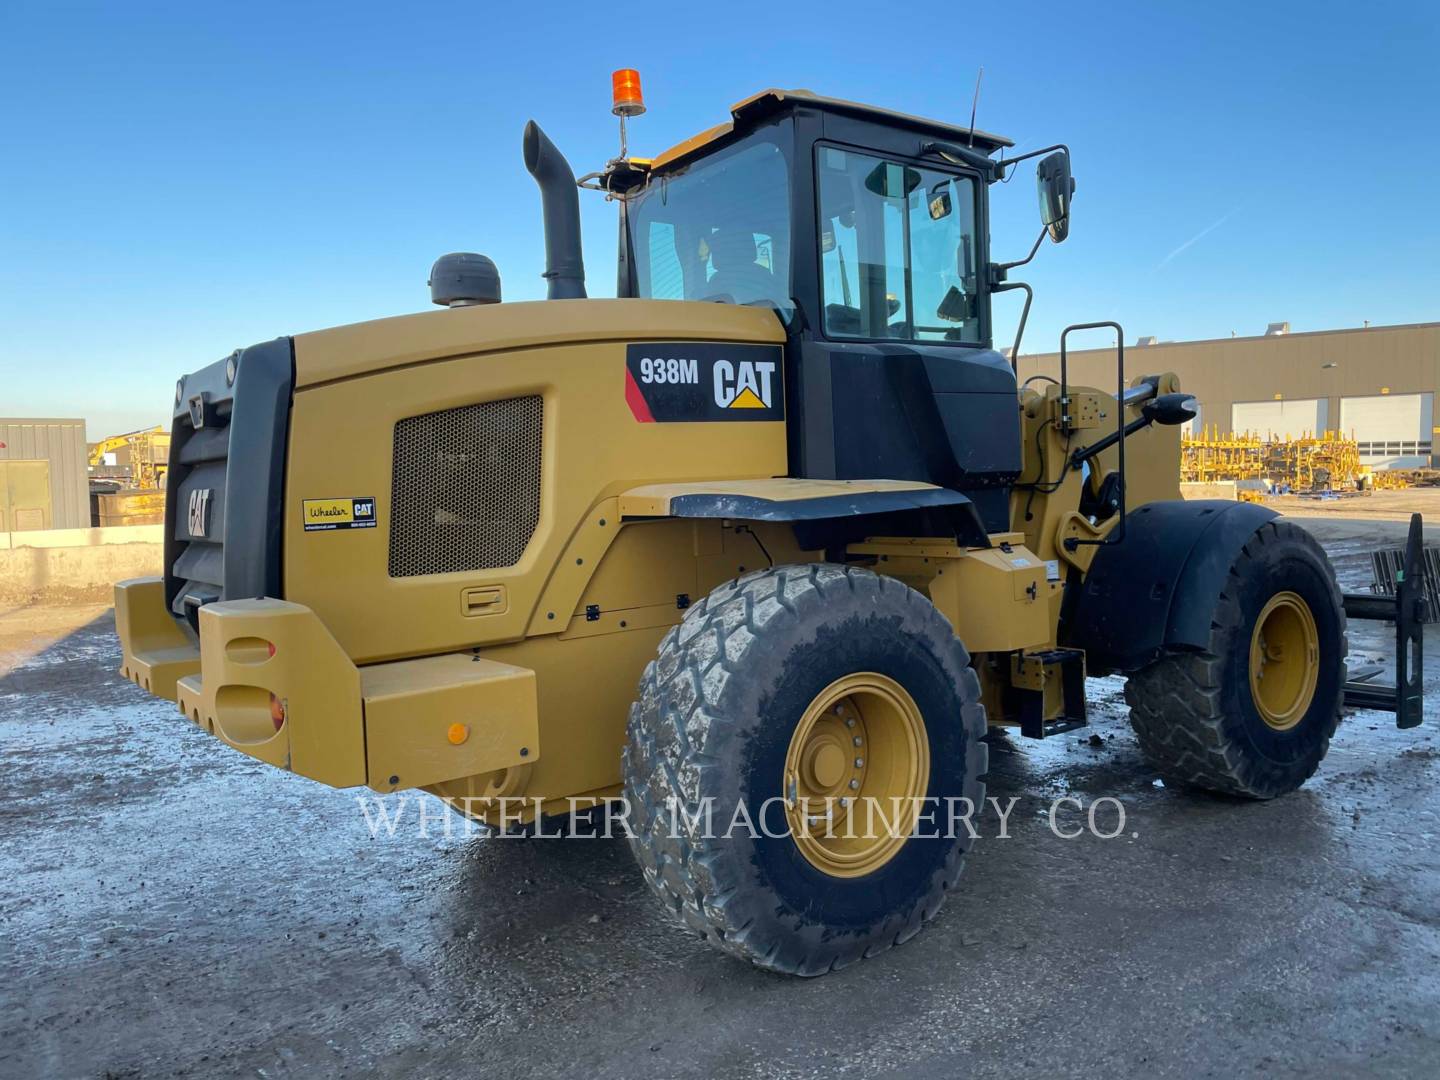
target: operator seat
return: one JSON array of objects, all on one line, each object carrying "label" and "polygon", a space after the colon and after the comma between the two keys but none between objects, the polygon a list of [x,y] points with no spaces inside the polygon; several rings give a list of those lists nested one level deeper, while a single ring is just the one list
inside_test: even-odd
[{"label": "operator seat", "polygon": [[767,301],[778,306],[788,306],[790,299],[778,295],[780,289],[772,271],[757,262],[758,252],[753,233],[744,229],[729,227],[718,229],[707,238],[714,275],[703,287],[704,299],[739,304]]}]

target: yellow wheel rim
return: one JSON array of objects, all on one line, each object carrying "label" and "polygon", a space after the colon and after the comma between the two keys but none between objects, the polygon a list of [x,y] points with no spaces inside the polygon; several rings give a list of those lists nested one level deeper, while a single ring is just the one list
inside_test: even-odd
[{"label": "yellow wheel rim", "polygon": [[859,877],[879,869],[895,856],[914,829],[927,791],[930,768],[929,745],[922,714],[910,694],[898,683],[883,674],[864,672],[843,677],[824,689],[808,707],[794,731],[786,758],[782,787],[790,833],[802,855],[815,867],[835,877]]},{"label": "yellow wheel rim", "polygon": [[1295,593],[1287,591],[1272,596],[1256,619],[1250,648],[1249,675],[1252,698],[1264,722],[1274,730],[1288,730],[1300,722],[1314,698],[1319,672],[1319,643],[1315,620],[1306,602]]}]

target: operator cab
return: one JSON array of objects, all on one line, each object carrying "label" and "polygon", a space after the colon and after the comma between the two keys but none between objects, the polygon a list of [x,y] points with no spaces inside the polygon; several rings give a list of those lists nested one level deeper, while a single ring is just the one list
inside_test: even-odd
[{"label": "operator cab", "polygon": [[990,532],[1009,529],[1007,497],[1022,464],[1013,367],[992,347],[986,185],[1000,174],[989,155],[1012,144],[1002,137],[804,92],[767,90],[732,107],[732,120],[645,162],[625,158],[605,176],[623,208],[620,295],[772,307],[788,329],[785,382],[792,476],[821,479],[909,479],[929,482],[968,494]]}]

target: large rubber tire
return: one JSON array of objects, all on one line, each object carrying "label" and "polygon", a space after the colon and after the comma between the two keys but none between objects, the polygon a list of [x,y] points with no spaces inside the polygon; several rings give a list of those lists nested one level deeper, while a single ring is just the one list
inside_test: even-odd
[{"label": "large rubber tire", "polygon": [[[1347,646],[1344,606],[1329,559],[1312,536],[1296,525],[1271,521],[1256,531],[1235,559],[1212,614],[1209,643],[1205,652],[1169,654],[1129,677],[1126,686],[1131,722],[1143,752],[1167,784],[1198,788],[1234,796],[1267,799],[1295,790],[1313,775],[1327,751],[1341,713]],[[1281,731],[1265,723],[1252,692],[1250,676],[1252,634],[1258,617],[1272,598],[1286,591],[1301,597],[1313,617],[1319,645],[1319,673],[1311,703],[1294,726]]]},{"label": "large rubber tire", "polygon": [[[676,918],[720,948],[768,969],[813,977],[905,942],[940,908],[947,891],[957,882],[970,841],[965,828],[948,829],[944,799],[983,801],[988,748],[981,740],[987,727],[970,658],[949,624],[928,599],[892,578],[833,564],[796,565],[756,572],[717,588],[662,639],[657,659],[647,666],[631,710],[624,764],[632,848],[648,882]],[[782,799],[785,753],[806,706],[836,680],[856,672],[878,672],[900,684],[920,708],[929,745],[930,772],[926,794],[938,801],[933,828],[927,823],[906,839],[888,862],[862,877],[829,876],[807,860],[783,828],[776,837],[748,834],[706,836],[704,829],[671,829],[672,807],[694,819],[704,800],[711,800],[713,832],[721,835],[743,798],[758,823],[765,799]]]}]

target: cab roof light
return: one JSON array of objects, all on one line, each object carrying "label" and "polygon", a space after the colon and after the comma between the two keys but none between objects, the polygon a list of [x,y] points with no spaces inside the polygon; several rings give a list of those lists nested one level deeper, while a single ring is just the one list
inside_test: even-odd
[{"label": "cab roof light", "polygon": [[633,69],[620,69],[612,72],[612,111],[614,115],[622,117],[631,117],[643,114],[646,110],[643,98],[639,72]]}]

